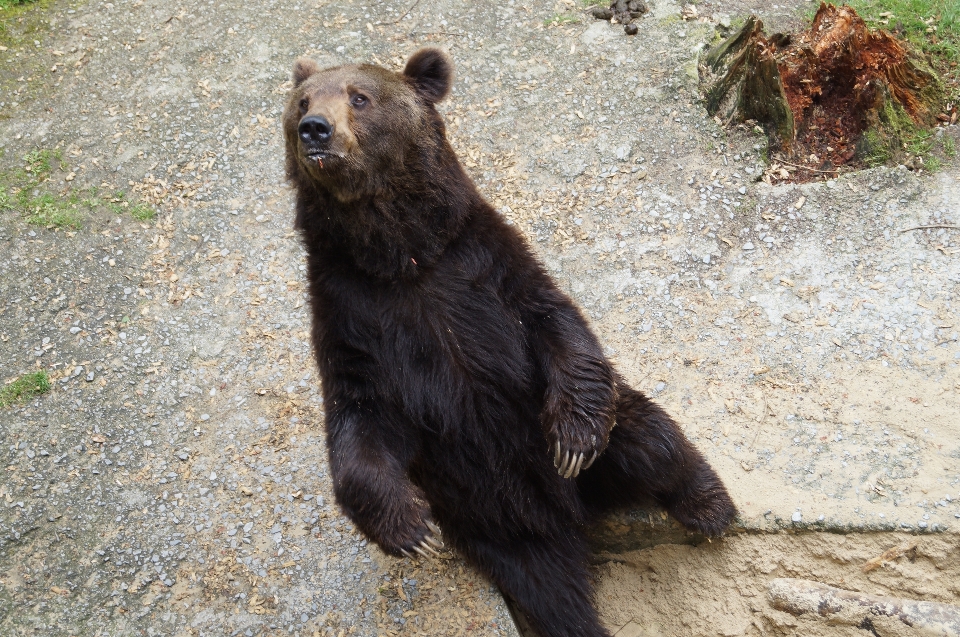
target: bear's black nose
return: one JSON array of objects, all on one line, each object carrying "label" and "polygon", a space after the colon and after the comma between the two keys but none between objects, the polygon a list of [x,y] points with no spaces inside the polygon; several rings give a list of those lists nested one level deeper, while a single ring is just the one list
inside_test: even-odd
[{"label": "bear's black nose", "polygon": [[300,137],[303,142],[309,144],[321,144],[329,141],[333,133],[334,127],[324,116],[308,116],[300,121],[298,131]]}]

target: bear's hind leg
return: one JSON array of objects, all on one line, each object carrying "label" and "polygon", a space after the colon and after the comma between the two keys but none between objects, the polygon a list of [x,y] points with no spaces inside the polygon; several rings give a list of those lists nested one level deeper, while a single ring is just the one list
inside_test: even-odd
[{"label": "bear's hind leg", "polygon": [[577,481],[583,502],[597,515],[613,509],[639,505],[652,498],[687,528],[711,536],[721,535],[736,515],[736,509],[721,480],[699,452],[685,437],[675,422],[658,406],[641,393],[621,383],[617,411],[617,424],[611,432],[608,447],[589,469],[581,473]]},{"label": "bear's hind leg", "polygon": [[563,540],[532,538],[502,543],[483,541],[470,541],[463,551],[501,590],[515,602],[539,637],[611,637],[600,623],[594,608],[587,564],[585,543],[582,537],[568,537]]}]

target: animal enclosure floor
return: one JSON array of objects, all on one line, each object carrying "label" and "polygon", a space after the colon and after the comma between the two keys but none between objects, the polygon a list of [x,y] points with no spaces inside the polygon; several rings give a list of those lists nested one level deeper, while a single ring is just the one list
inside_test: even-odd
[{"label": "animal enclosure floor", "polygon": [[[705,547],[665,523],[647,533],[640,517],[614,516],[597,534],[611,563],[597,566],[600,613],[613,626],[662,627],[661,635],[748,634],[753,617],[774,634],[762,593],[764,573],[746,561],[767,552],[795,565],[812,550],[790,532],[879,533],[852,537],[850,569],[910,534],[949,556],[960,526],[960,350],[958,338],[960,168],[954,158],[936,175],[884,168],[802,186],[762,184],[764,140],[749,131],[726,131],[706,116],[698,100],[695,59],[723,17],[758,12],[772,30],[787,30],[808,2],[698,2],[701,20],[683,21],[678,3],[655,1],[633,37],[571,4],[389,0],[379,3],[278,0],[258,2],[52,2],[0,32],[0,172],[7,200],[0,208],[0,382],[44,368],[53,380],[51,392],[0,412],[0,635],[334,635],[515,635],[500,594],[458,558],[426,563],[390,559],[364,540],[334,506],[322,430],[322,401],[309,345],[301,249],[292,230],[292,197],[284,181],[280,115],[294,57],[380,63],[396,70],[419,45],[444,45],[458,66],[453,94],[442,108],[454,146],[481,190],[528,238],[553,275],[583,308],[624,375],[671,411],[726,481],[742,513],[738,536]],[[96,195],[113,205],[83,215],[75,228],[29,224],[10,189],[28,153],[55,150],[47,179],[29,197],[64,203]],[[924,584],[906,592],[923,597],[950,577],[949,563],[920,555]],[[157,210],[156,220],[136,220],[122,202],[139,200]],[[846,570],[826,566],[809,574],[839,587]],[[893,580],[852,579],[873,593],[897,587]],[[711,623],[697,618],[702,590],[719,616]],[[652,581],[646,562],[678,577],[676,585]],[[937,133],[960,142],[956,126]]]}]

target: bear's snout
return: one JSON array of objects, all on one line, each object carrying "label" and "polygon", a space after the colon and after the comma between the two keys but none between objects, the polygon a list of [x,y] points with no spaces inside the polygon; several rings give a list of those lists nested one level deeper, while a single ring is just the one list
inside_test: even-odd
[{"label": "bear's snout", "polygon": [[299,123],[298,134],[302,142],[308,146],[316,147],[326,145],[333,136],[334,126],[326,117],[316,115],[304,117]]}]

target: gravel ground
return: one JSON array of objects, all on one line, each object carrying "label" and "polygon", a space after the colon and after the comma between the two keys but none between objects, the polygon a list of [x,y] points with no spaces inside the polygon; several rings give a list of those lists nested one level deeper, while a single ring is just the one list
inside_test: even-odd
[{"label": "gravel ground", "polygon": [[[26,35],[0,49],[0,168],[10,174],[31,149],[60,149],[62,156],[45,187],[64,196],[92,186],[148,203],[160,212],[154,221],[138,221],[121,209],[90,211],[75,230],[33,226],[9,210],[0,215],[0,380],[44,367],[54,378],[53,392],[0,413],[4,473],[0,481],[0,633],[14,635],[412,635],[515,635],[498,592],[456,557],[431,564],[388,558],[364,541],[332,503],[321,425],[322,400],[310,358],[299,245],[291,229],[292,196],[283,181],[280,115],[292,59],[305,53],[323,62],[366,60],[397,68],[418,45],[439,44],[450,50],[458,67],[457,87],[444,107],[454,145],[483,191],[529,238],[562,285],[583,305],[625,375],[675,413],[728,482],[742,510],[742,530],[866,528],[945,532],[955,543],[960,497],[958,299],[958,232],[953,229],[900,230],[960,222],[960,171],[955,160],[934,176],[883,168],[806,186],[763,184],[763,141],[748,130],[724,130],[706,117],[696,98],[696,53],[726,18],[757,9],[773,29],[790,26],[808,2],[697,4],[702,21],[683,21],[677,4],[658,0],[631,39],[618,27],[588,19],[571,3],[382,2],[375,9],[355,2],[54,2],[7,32]],[[628,611],[604,614],[626,622]],[[956,127],[937,132],[958,139]]]}]

